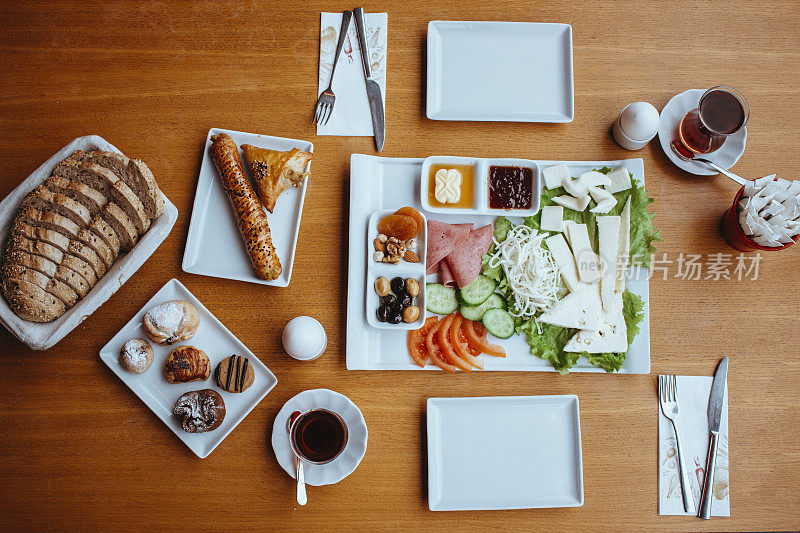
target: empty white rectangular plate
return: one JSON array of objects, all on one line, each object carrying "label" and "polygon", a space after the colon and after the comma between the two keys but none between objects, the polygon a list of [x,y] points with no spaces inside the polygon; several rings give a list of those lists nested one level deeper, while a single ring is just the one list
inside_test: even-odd
[{"label": "empty white rectangular plate", "polygon": [[[100,351],[100,359],[199,457],[206,458],[265,396],[276,385],[277,380],[273,373],[247,348],[182,284],[176,279],[172,279],[163,286],[142,308]],[[170,346],[161,346],[149,341],[142,326],[143,315],[155,305],[176,299],[185,300],[197,309],[199,316],[199,328],[193,337]],[[226,407],[226,415],[222,424],[215,430],[202,433],[188,433],[182,429],[178,417],[173,414],[174,404],[181,395],[187,392],[208,388],[214,389],[222,396]],[[212,372],[208,380],[177,384],[170,384],[164,376],[163,365],[170,352],[179,345],[191,345],[203,350],[210,359]],[[253,367],[255,379],[252,385],[241,393],[228,393],[215,385],[214,370],[220,361],[234,354],[246,357]],[[148,370],[138,375],[129,372],[119,364],[119,352],[126,341],[136,338],[147,340],[154,349],[154,361]]]},{"label": "empty white rectangular plate", "polygon": [[[313,144],[307,141],[275,137],[213,128],[209,131],[205,145],[182,266],[184,272],[282,287],[288,286],[290,282],[308,177],[304,179],[300,186],[288,189],[281,194],[272,213],[266,212],[274,246],[282,267],[282,274],[276,280],[261,280],[255,275],[238,228],[236,218],[228,199],[216,166],[209,153],[212,135],[227,133],[239,147],[244,144],[281,151],[286,151],[297,148],[305,152],[313,152]],[[240,153],[247,174],[247,165]]]},{"label": "empty white rectangular plate", "polygon": [[557,396],[531,396],[432,398],[427,399],[428,489],[429,509],[436,511],[479,510],[568,507],[582,506],[584,499],[578,398],[574,395]]},{"label": "empty white rectangular plate", "polygon": [[556,123],[571,122],[574,118],[572,30],[571,25],[555,23],[430,21],[428,27],[427,56],[427,87],[426,114],[429,119],[440,120],[542,122]]}]

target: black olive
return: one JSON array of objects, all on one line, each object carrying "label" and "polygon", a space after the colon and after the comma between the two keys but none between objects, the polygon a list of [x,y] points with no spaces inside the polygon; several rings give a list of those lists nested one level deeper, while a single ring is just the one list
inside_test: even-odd
[{"label": "black olive", "polygon": [[385,306],[389,306],[393,304],[397,301],[397,297],[393,294],[387,294],[381,298],[381,305]]},{"label": "black olive", "polygon": [[394,303],[388,308],[390,316],[394,314],[402,315],[403,310],[404,308],[401,303],[402,302],[397,301]]},{"label": "black olive", "polygon": [[390,312],[388,316],[388,322],[391,324],[398,324],[403,321],[402,320],[402,312],[398,313],[393,313],[390,309]]},{"label": "black olive", "polygon": [[378,307],[377,312],[376,312],[378,320],[381,322],[385,322],[388,320],[389,314],[389,308],[386,306],[381,305],[383,306]]},{"label": "black olive", "polygon": [[405,279],[401,277],[396,277],[391,280],[390,285],[391,291],[398,295],[398,296],[405,292]]},{"label": "black olive", "polygon": [[399,296],[398,300],[403,308],[409,307],[412,303],[412,297],[407,293],[403,293],[403,295]]}]

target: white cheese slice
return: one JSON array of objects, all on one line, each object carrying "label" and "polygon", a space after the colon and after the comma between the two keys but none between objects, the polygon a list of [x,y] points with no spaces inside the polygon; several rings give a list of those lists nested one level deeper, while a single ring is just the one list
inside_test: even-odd
[{"label": "white cheese slice", "polygon": [[587,195],[588,191],[588,186],[584,183],[579,178],[574,180],[570,179],[564,181],[563,186],[567,193],[577,198]]},{"label": "white cheese slice", "polygon": [[566,207],[575,211],[584,211],[590,202],[590,198],[588,194],[578,198],[568,195],[562,195],[553,198],[553,202],[564,207]]},{"label": "white cheese slice", "polygon": [[563,220],[563,206],[543,206],[541,214],[541,221],[540,226],[543,231],[550,231],[559,232],[562,230]]},{"label": "white cheese slice", "polygon": [[630,212],[631,198],[629,197],[624,206],[620,218],[621,219],[619,237],[618,260],[621,264],[617,272],[617,276],[615,286],[616,290],[623,290],[625,287],[625,273],[630,261]]},{"label": "white cheese slice", "polygon": [[601,313],[601,325],[599,330],[589,330],[585,328],[578,332],[565,346],[564,351],[569,352],[608,353],[624,353],[628,351],[627,330],[622,309],[622,301],[621,292],[617,292],[615,296],[615,303],[611,311]]},{"label": "white cheese slice", "polygon": [[574,224],[569,227],[570,240],[573,256],[575,260],[579,280],[585,283],[592,283],[600,279],[600,266],[598,258],[593,249],[588,234],[588,228],[586,224]]},{"label": "white cheese slice", "polygon": [[797,196],[800,192],[800,180],[793,180],[788,190],[788,192],[792,195]]},{"label": "white cheese slice", "polygon": [[577,224],[577,222],[573,220],[568,219],[563,221],[562,227],[562,231],[565,239],[571,248],[571,241],[569,231],[571,226]]},{"label": "white cheese slice", "polygon": [[615,193],[630,189],[632,187],[630,174],[627,168],[623,167],[610,171],[607,175],[611,182],[611,185],[606,186],[606,190],[611,193]]},{"label": "white cheese slice", "polygon": [[607,200],[614,200],[616,204],[615,196],[609,192],[602,188],[595,186],[590,186],[588,189],[589,194],[595,202],[600,203]]},{"label": "white cheese slice", "polygon": [[588,187],[597,186],[611,186],[611,180],[607,175],[597,171],[593,170],[582,174],[578,179]]},{"label": "white cheese slice", "polygon": [[621,216],[601,216],[597,218],[599,255],[603,262],[603,267],[602,276],[600,282],[600,288],[601,300],[603,309],[607,311],[611,310],[614,300],[617,266],[619,247],[619,237],[621,225]]},{"label": "white cheese slice", "polygon": [[756,179],[754,182],[755,187],[759,188],[763,188],[764,187],[769,183],[775,180],[776,174],[772,174],[774,175],[771,175]]},{"label": "white cheese slice", "polygon": [[612,197],[611,199],[604,200],[598,203],[594,208],[590,209],[590,212],[598,214],[604,214],[609,212],[617,203],[616,199]]},{"label": "white cheese slice", "polygon": [[566,164],[559,164],[547,168],[543,170],[543,176],[545,183],[546,189],[553,189],[562,186],[564,182],[571,179],[569,170]]},{"label": "white cheese slice", "polygon": [[554,304],[554,306],[539,317],[537,321],[562,327],[586,330],[599,330],[601,326],[601,315],[602,311],[598,285],[591,285],[587,289],[570,293],[565,297]]},{"label": "white cheese slice", "polygon": [[562,234],[557,234],[544,239],[547,247],[557,264],[562,278],[570,292],[575,292],[584,290],[590,286],[578,280],[577,270],[573,255]]}]

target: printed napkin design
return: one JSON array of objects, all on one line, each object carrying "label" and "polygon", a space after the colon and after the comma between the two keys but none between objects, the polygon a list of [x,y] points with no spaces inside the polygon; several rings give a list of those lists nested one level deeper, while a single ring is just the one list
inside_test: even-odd
[{"label": "printed napkin design", "polygon": [[[367,96],[360,48],[356,32],[355,20],[351,19],[348,31],[336,69],[333,88],[336,99],[332,113],[326,125],[317,125],[317,135],[362,136],[373,136],[373,126]],[[384,13],[365,13],[365,31],[370,63],[371,74],[380,87],[384,103],[384,117],[386,102],[386,64],[388,15]],[[318,82],[318,94],[325,90],[329,83],[343,14],[322,12],[321,19],[319,77]]]},{"label": "printed napkin design", "polygon": [[[677,376],[679,415],[677,423],[695,506],[699,509],[709,441],[707,410],[713,378],[702,376]],[[658,405],[659,451],[659,515],[681,515],[694,516],[684,511],[681,491],[680,474],[675,436],[671,422],[664,417]],[[729,484],[728,400],[727,386],[723,403],[717,459],[712,490],[712,516],[730,517]]]}]

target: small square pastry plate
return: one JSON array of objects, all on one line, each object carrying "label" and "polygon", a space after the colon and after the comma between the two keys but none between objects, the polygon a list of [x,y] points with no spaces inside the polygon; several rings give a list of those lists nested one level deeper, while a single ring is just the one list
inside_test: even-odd
[{"label": "small square pastry plate", "polygon": [[431,21],[428,25],[427,52],[427,83],[426,114],[430,120],[541,122],[558,123],[571,122],[574,116],[572,29],[568,24],[546,23],[478,21]]},{"label": "small square pastry plate", "polygon": [[[507,216],[523,217],[535,215],[539,211],[541,188],[540,168],[536,161],[524,159],[456,157],[450,156],[429,156],[423,161],[420,179],[420,201],[424,210],[429,213]],[[530,202],[526,208],[493,208],[490,204],[490,195],[494,180],[504,177],[503,172],[516,172],[513,177],[524,176],[520,182],[530,194]],[[448,204],[440,202],[436,197],[436,174],[441,170],[457,169],[461,175],[460,199],[456,202]]]},{"label": "small square pastry plate", "polygon": [[429,509],[436,511],[519,509],[530,508],[579,507],[584,502],[579,408],[577,395],[555,395],[551,396],[513,396],[446,398],[428,398],[427,403],[428,488]]},{"label": "small square pastry plate", "polygon": [[[200,458],[206,458],[267,394],[276,385],[277,380],[273,373],[246,347],[177,279],[172,279],[163,286],[143,307],[101,350],[99,355],[103,362]],[[141,324],[145,313],[156,305],[175,299],[187,301],[197,309],[199,316],[199,326],[194,337],[170,346],[161,346],[149,341]],[[226,415],[222,423],[217,429],[202,433],[188,433],[182,429],[179,418],[172,413],[175,403],[183,393],[202,389],[213,389],[221,395],[225,403]],[[165,378],[163,369],[165,361],[171,351],[180,345],[189,345],[199,348],[208,355],[211,365],[211,374],[207,380],[172,385]],[[220,362],[233,354],[248,358],[254,372],[254,383],[242,393],[229,393],[216,386],[214,371]],[[154,361],[148,370],[138,375],[128,371],[119,363],[119,354],[123,345],[130,339],[141,339],[146,341],[154,348]]]},{"label": "small square pastry plate", "polygon": [[[282,267],[282,274],[276,280],[261,280],[255,275],[238,228],[236,218],[228,199],[216,166],[209,153],[212,135],[227,133],[239,147],[243,144],[280,151],[286,151],[297,148],[305,152],[313,152],[313,143],[306,141],[213,128],[207,134],[182,265],[185,272],[281,287],[289,286],[293,266],[304,200],[309,178],[305,178],[299,187],[287,189],[279,196],[273,213],[266,213],[274,246]],[[240,155],[246,174],[252,180],[248,168],[240,149]]]},{"label": "small square pastry plate", "polygon": [[[413,238],[414,246],[413,252],[419,257],[419,262],[415,263],[402,259],[396,264],[380,262],[376,261],[374,257],[375,250],[374,241],[379,233],[377,227],[380,220],[387,216],[394,214],[397,209],[376,211],[370,216],[367,238],[368,242],[366,259],[367,265],[366,307],[367,322],[370,326],[381,329],[398,330],[413,330],[421,328],[426,318],[425,294],[427,233],[427,219],[424,214],[420,213],[423,223],[423,229]],[[405,279],[406,287],[411,279],[415,280],[419,293],[412,299],[412,303],[419,311],[418,318],[411,322],[402,321],[396,324],[379,320],[377,312],[381,304],[376,281],[382,277],[390,283],[395,277],[401,277]],[[390,288],[390,294],[396,294]]]}]

